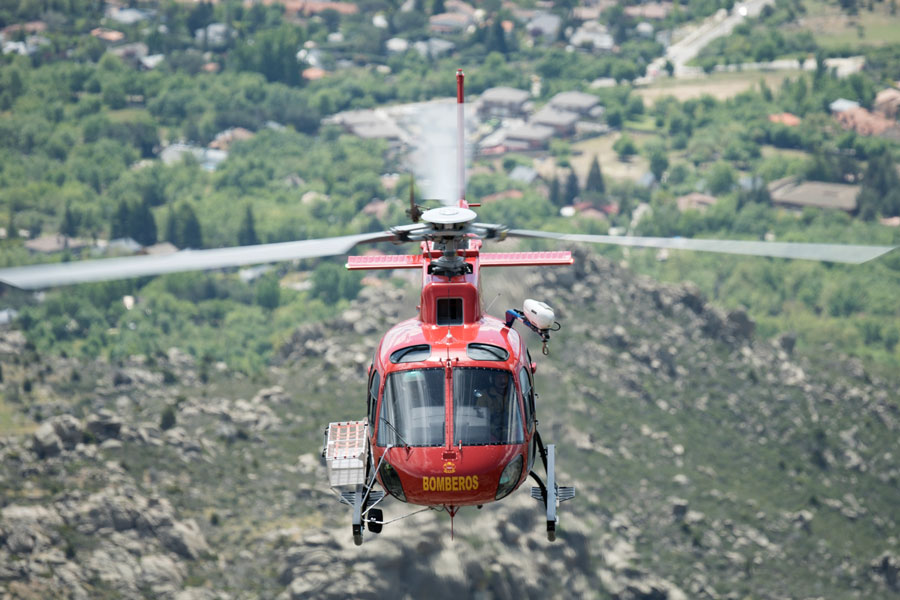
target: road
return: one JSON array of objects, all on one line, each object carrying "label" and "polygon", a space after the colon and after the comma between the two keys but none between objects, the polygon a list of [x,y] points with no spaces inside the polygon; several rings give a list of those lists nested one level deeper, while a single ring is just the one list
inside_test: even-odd
[{"label": "road", "polygon": [[691,26],[686,35],[668,47],[665,56],[656,59],[647,68],[647,78],[651,80],[665,73],[665,64],[668,59],[674,67],[673,75],[680,78],[689,77],[695,77],[703,71],[698,67],[691,67],[686,64],[697,55],[701,49],[717,38],[731,33],[735,27],[749,17],[756,17],[766,5],[774,4],[774,0],[749,0],[735,4],[730,14],[722,9],[696,26]]}]

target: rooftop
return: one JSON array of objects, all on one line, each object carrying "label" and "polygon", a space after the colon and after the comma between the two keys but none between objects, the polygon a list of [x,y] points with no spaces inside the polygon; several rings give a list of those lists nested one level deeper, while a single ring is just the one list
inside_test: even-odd
[{"label": "rooftop", "polygon": [[590,110],[599,103],[598,97],[594,95],[577,91],[569,91],[556,94],[548,103],[554,108],[562,110],[569,110],[579,112],[586,112]]},{"label": "rooftop", "polygon": [[530,95],[527,91],[509,87],[494,87],[486,90],[482,93],[481,98],[482,102],[503,103],[513,103],[520,104],[525,102],[529,99]]},{"label": "rooftop", "polygon": [[810,207],[829,209],[837,209],[852,213],[857,207],[856,197],[859,191],[859,185],[818,182],[814,181],[798,182],[793,178],[785,178],[770,183],[768,188],[773,204],[797,208]]}]

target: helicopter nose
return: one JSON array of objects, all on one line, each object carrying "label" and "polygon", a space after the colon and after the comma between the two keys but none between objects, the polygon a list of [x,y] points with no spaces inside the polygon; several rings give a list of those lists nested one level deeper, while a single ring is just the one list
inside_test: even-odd
[{"label": "helicopter nose", "polygon": [[455,448],[451,458],[445,458],[445,448],[411,448],[407,459],[396,461],[393,466],[400,475],[407,500],[411,503],[425,505],[469,505],[489,503],[495,500],[502,473],[509,463],[524,452],[521,445],[496,445],[492,446],[463,446]]}]

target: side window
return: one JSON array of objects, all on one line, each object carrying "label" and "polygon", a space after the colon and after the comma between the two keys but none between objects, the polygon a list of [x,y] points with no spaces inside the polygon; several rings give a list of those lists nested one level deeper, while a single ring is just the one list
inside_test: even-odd
[{"label": "side window", "polygon": [[375,421],[375,416],[377,405],[378,392],[380,384],[380,373],[373,367],[368,388],[368,411],[369,429],[370,435],[374,429]]},{"label": "side window", "polygon": [[533,387],[532,383],[530,370],[524,366],[519,372],[520,385],[522,390],[525,418],[526,429],[530,431],[533,425],[535,408],[534,403]]}]

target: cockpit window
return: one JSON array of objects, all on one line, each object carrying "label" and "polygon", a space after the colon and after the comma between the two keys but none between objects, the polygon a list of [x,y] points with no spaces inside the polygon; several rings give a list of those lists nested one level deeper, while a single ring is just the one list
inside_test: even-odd
[{"label": "cockpit window", "polygon": [[517,394],[512,375],[509,371],[483,368],[455,368],[453,372],[454,443],[465,445],[488,445],[519,444],[524,442],[523,427],[517,399]]},{"label": "cockpit window", "polygon": [[400,371],[388,375],[385,385],[378,427],[378,438],[377,442],[379,446],[442,446],[444,442],[444,370],[439,368]]}]

